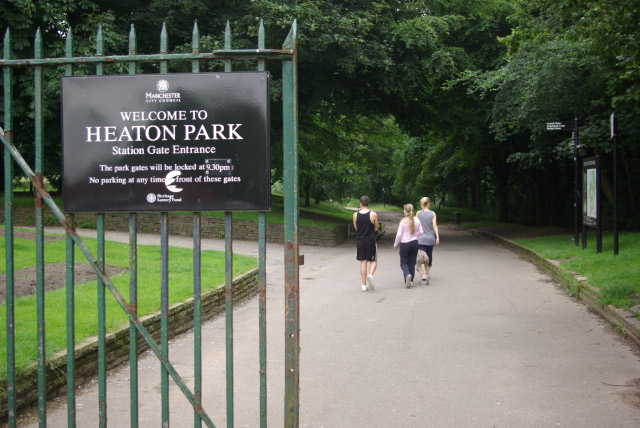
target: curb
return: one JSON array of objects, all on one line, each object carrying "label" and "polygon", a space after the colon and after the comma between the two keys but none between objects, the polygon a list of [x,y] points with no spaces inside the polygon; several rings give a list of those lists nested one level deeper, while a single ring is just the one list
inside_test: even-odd
[{"label": "curb", "polygon": [[575,297],[612,324],[615,329],[624,336],[632,340],[636,345],[640,346],[640,322],[631,312],[602,303],[602,298],[599,289],[588,283],[588,279],[578,274],[567,271],[561,267],[558,262],[546,259],[534,251],[499,235],[476,229],[467,229],[470,233],[487,238],[507,248],[537,266],[562,285],[566,289],[570,296]]}]

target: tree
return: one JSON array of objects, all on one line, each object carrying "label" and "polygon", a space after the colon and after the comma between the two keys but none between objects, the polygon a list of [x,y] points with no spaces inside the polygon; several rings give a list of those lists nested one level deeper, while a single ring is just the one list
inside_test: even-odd
[{"label": "tree", "polygon": [[[570,173],[573,155],[568,136],[551,135],[544,130],[544,122],[580,118],[580,137],[583,155],[594,154],[606,155],[612,149],[608,137],[608,118],[615,107],[625,123],[622,127],[626,136],[624,147],[625,186],[639,181],[631,166],[638,159],[637,140],[637,103],[630,100],[638,100],[638,68],[631,56],[638,52],[638,27],[631,22],[637,18],[639,1],[612,2],[608,1],[517,1],[515,12],[510,19],[514,27],[512,34],[503,39],[510,52],[502,66],[470,78],[479,77],[471,86],[480,92],[484,100],[491,102],[492,130],[497,139],[507,142],[516,137],[526,144],[510,154],[508,160],[515,169],[529,173],[527,178],[532,179],[538,197],[534,205],[529,197],[526,204],[531,208],[553,206],[551,219],[545,219],[553,223],[568,223],[568,206],[573,201],[568,196],[572,186]],[[629,212],[637,212],[637,201],[629,197],[625,203]],[[609,175],[605,174],[603,180],[605,195],[611,195]]]}]

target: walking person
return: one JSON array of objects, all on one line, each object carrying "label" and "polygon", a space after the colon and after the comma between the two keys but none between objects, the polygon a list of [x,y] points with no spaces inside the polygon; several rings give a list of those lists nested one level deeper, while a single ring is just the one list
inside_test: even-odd
[{"label": "walking person", "polygon": [[415,276],[415,271],[418,249],[418,237],[424,233],[420,221],[414,220],[413,208],[413,204],[406,204],[404,207],[404,218],[400,221],[394,244],[394,249],[399,248],[400,261],[400,265],[403,272],[404,281],[407,288],[413,287],[413,279]]},{"label": "walking person", "polygon": [[428,285],[430,280],[430,269],[432,265],[433,257],[433,247],[440,244],[439,236],[439,232],[437,224],[437,220],[435,212],[430,210],[431,202],[430,198],[424,196],[420,201],[422,209],[417,214],[424,232],[418,239],[418,248],[426,253],[428,257],[428,263],[426,266],[426,271],[422,273],[421,281]]},{"label": "walking person", "polygon": [[[353,214],[353,224],[356,231],[357,261],[360,260],[360,272],[362,283],[362,291],[373,291],[375,287],[373,278],[377,265],[377,252],[376,233],[379,228],[378,215],[369,209],[369,199],[367,195],[360,198],[359,211]],[[369,265],[367,270],[367,264]]]}]

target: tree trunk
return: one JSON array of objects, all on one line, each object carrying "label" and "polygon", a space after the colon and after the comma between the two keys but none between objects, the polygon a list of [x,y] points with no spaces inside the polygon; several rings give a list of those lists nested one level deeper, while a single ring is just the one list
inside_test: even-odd
[{"label": "tree trunk", "polygon": [[447,189],[446,188],[443,192],[443,194],[439,202],[438,209],[439,211],[443,204],[445,204],[446,197],[447,191]]},{"label": "tree trunk", "polygon": [[496,182],[497,201],[499,212],[499,221],[505,222],[509,222],[509,188],[510,168],[506,161],[507,154],[503,150],[495,154],[494,161],[490,166],[494,174]]},{"label": "tree trunk", "polygon": [[309,207],[310,205],[310,199],[311,185],[311,181],[312,180],[308,179],[306,180],[305,181],[305,201],[304,205],[305,207]]}]

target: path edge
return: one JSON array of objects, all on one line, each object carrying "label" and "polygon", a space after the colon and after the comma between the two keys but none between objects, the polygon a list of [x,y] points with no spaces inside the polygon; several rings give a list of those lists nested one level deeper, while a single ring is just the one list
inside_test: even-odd
[{"label": "path edge", "polygon": [[533,250],[504,237],[490,232],[477,229],[467,229],[469,233],[487,238],[511,250],[515,253],[538,267],[563,286],[570,296],[578,299],[604,319],[611,323],[617,332],[640,346],[640,323],[631,312],[602,303],[602,297],[599,289],[588,283],[588,279],[579,274],[564,270],[557,261],[546,259]]}]

